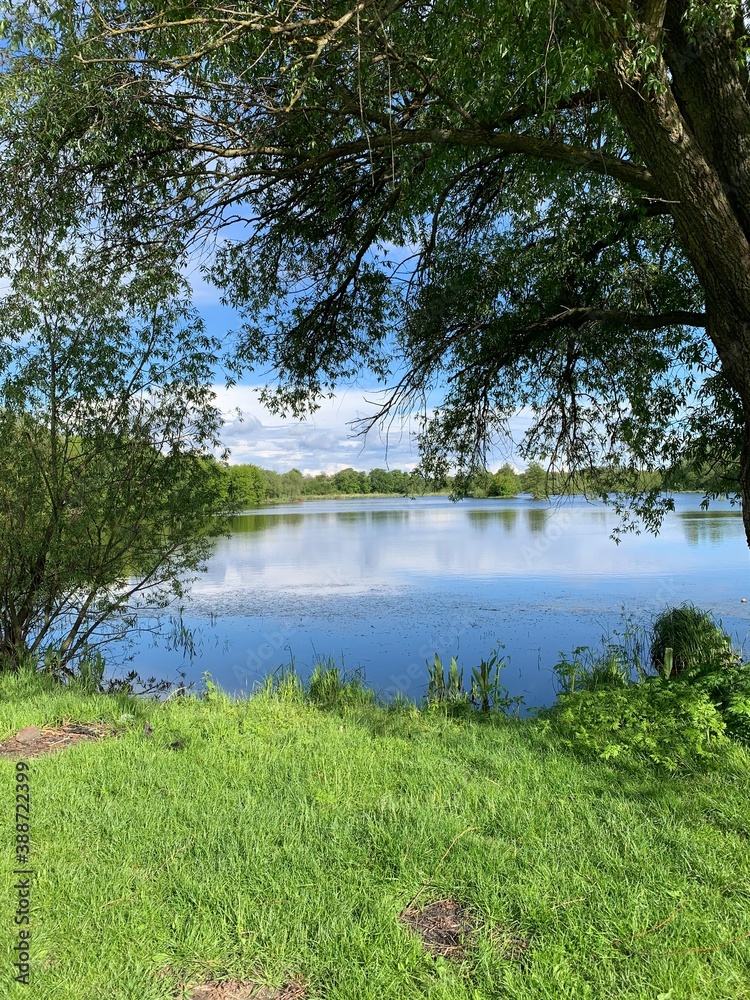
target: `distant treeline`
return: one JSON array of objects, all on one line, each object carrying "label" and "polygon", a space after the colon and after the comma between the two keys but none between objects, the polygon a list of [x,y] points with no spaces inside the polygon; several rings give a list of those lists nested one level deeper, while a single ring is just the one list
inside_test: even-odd
[{"label": "distant treeline", "polygon": [[[439,482],[429,482],[418,472],[377,468],[368,472],[347,468],[331,475],[304,476],[297,468],[283,474],[247,464],[222,467],[228,504],[235,509],[255,507],[269,502],[296,500],[301,498],[349,495],[421,495],[427,493],[452,493],[456,482],[450,476]],[[571,477],[565,474],[549,473],[538,463],[532,462],[524,472],[517,472],[508,462],[493,473],[489,471],[476,473],[460,490],[475,498],[499,498],[527,494],[537,498],[558,494],[613,491],[633,489],[633,480],[624,473],[608,469],[597,469]],[[691,491],[732,492],[736,491],[736,475],[712,469],[685,466],[672,471],[667,479],[656,473],[639,473],[637,488]]]}]

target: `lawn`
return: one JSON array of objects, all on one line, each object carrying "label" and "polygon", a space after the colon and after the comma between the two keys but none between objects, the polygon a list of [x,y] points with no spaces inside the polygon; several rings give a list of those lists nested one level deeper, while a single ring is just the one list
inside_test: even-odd
[{"label": "lawn", "polygon": [[[165,703],[77,693],[28,677],[0,679],[0,741],[29,725],[52,726],[71,721],[110,723],[117,735],[30,759],[31,813],[31,954],[28,986],[14,982],[17,895],[13,870],[15,760],[1,759],[4,890],[0,904],[0,995],[11,1000],[163,1000],[207,995],[199,985],[224,980],[251,981],[311,1000],[543,998],[750,999],[750,753],[735,745],[712,770],[667,774],[649,766],[625,768],[577,757],[534,720],[447,718],[439,712],[361,704],[334,711],[263,695],[233,703],[212,689],[208,698],[172,698]],[[418,933],[431,914],[464,914],[467,932],[436,956]]]}]

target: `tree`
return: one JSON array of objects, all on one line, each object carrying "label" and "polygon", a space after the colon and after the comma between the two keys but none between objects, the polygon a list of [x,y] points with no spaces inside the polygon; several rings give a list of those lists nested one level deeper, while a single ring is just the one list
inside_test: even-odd
[{"label": "tree", "polygon": [[290,500],[295,500],[304,492],[304,480],[301,472],[295,468],[279,476],[283,495]]},{"label": "tree", "polygon": [[74,247],[14,244],[10,288],[0,304],[0,668],[15,667],[28,656],[51,652],[61,673],[104,643],[126,639],[137,628],[158,629],[161,612],[183,595],[190,578],[200,569],[224,523],[219,516],[223,489],[221,466],[209,457],[221,422],[208,386],[217,346],[181,299],[180,288],[165,280],[156,255],[151,271],[129,274],[127,264],[77,258]]},{"label": "tree", "polygon": [[346,467],[333,475],[332,480],[336,491],[343,494],[356,494],[369,492],[369,485],[366,473],[358,471],[350,467]]},{"label": "tree", "polygon": [[505,463],[494,475],[488,490],[488,495],[492,497],[511,497],[517,495],[520,490],[519,477],[509,463]]},{"label": "tree", "polygon": [[541,499],[547,496],[550,491],[549,486],[548,477],[543,468],[538,462],[532,462],[520,477],[520,486],[522,491],[531,495],[533,499]]},{"label": "tree", "polygon": [[158,0],[144,8],[127,0],[68,1],[51,12],[43,5],[9,2],[3,170],[17,188],[43,181],[58,202],[77,187],[89,214],[128,220],[128,240],[217,231],[232,220],[250,223],[219,248],[212,277],[245,319],[234,349],[235,364],[270,366],[280,378],[265,399],[278,408],[301,414],[340,382],[366,366],[390,386],[381,417],[443,394],[422,435],[423,469],[431,475],[455,464],[459,490],[485,462],[487,441],[508,431],[509,417],[521,407],[532,418],[520,452],[567,473],[614,464],[650,525],[659,521],[657,494],[641,488],[641,470],[667,470],[708,453],[726,469],[738,465],[746,532],[750,543],[750,123],[747,5],[744,0],[529,0],[529,4],[400,0],[258,4],[232,0],[218,8],[196,4],[189,17]]},{"label": "tree", "polygon": [[336,491],[332,481],[331,477],[324,473],[315,476],[305,477],[303,489],[306,495],[327,495]]},{"label": "tree", "polygon": [[265,501],[267,484],[263,472],[258,466],[252,464],[232,465],[226,470],[228,503],[231,508],[243,509],[262,505]]},{"label": "tree", "polygon": [[391,493],[391,482],[388,470],[380,468],[376,468],[369,471],[367,475],[368,483],[368,492],[383,494]]}]

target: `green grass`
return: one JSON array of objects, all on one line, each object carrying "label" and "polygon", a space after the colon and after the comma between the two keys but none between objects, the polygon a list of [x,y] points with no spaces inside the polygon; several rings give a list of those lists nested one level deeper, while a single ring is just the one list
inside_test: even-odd
[{"label": "green grass", "polygon": [[[717,770],[669,776],[649,768],[621,770],[602,762],[583,763],[532,720],[457,718],[402,706],[386,709],[356,699],[327,710],[305,702],[297,693],[231,702],[213,688],[209,698],[172,699],[162,704],[54,690],[35,678],[0,677],[0,739],[29,724],[53,724],[63,719],[120,722],[124,735],[98,744],[88,743],[32,761],[33,931],[31,988],[13,983],[13,761],[1,761],[4,890],[0,897],[0,995],[11,1000],[162,1000],[180,995],[178,985],[227,976],[278,983],[297,972],[309,983],[309,997],[330,1000],[481,1000],[493,998],[750,999],[750,752],[733,745]],[[420,902],[454,896],[485,922],[469,962],[459,966],[429,957],[397,915],[421,889]],[[531,941],[524,966],[504,957],[493,941],[504,929]],[[147,718],[154,733],[142,733]]]}]

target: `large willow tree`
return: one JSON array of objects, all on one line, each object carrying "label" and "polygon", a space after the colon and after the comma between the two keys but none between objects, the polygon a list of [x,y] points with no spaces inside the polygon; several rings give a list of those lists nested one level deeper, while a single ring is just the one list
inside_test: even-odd
[{"label": "large willow tree", "polygon": [[[520,408],[531,420],[522,448],[568,471],[618,462],[638,491],[638,468],[670,469],[685,461],[716,464],[742,496],[746,530],[750,540],[750,121],[747,4],[738,0],[529,0],[525,3],[479,0],[296,2],[112,2],[10,3],[6,2],[4,173],[6,192],[41,183],[56,202],[91,217],[94,230],[116,218],[132,244],[214,236],[211,275],[246,320],[232,348],[237,365],[267,366],[279,377],[266,396],[274,404],[299,413],[342,380],[368,368],[388,384],[383,413],[427,403],[423,445],[426,468],[451,460],[467,473],[483,460],[485,446]],[[24,226],[24,204],[14,204],[14,225]]]}]

